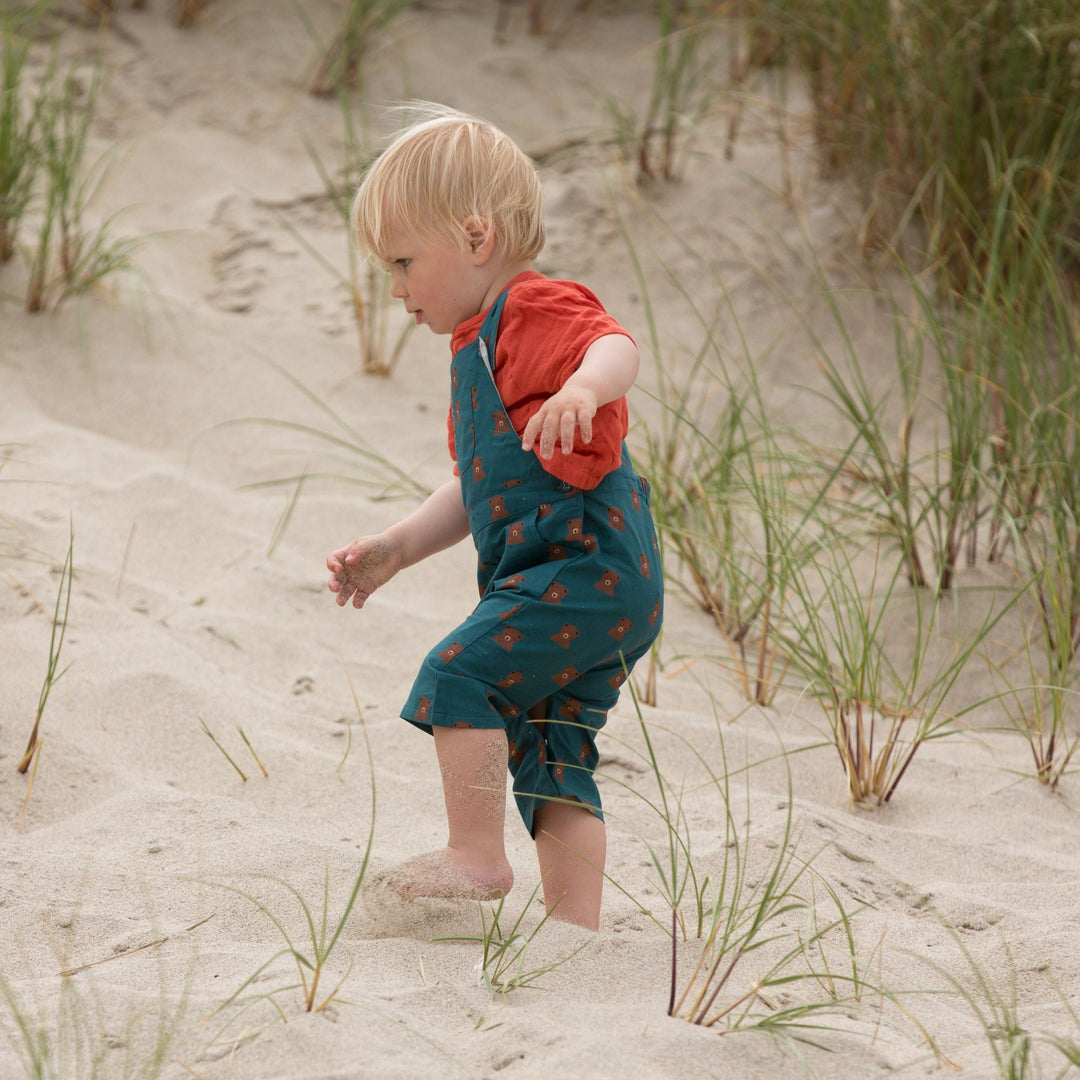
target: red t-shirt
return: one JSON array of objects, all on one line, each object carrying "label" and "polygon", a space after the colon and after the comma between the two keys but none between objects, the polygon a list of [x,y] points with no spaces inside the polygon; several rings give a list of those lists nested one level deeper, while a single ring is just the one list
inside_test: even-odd
[{"label": "red t-shirt", "polygon": [[[549,279],[536,271],[527,271],[514,278],[501,315],[494,361],[496,385],[514,429],[520,434],[542,403],[559,390],[580,364],[586,350],[597,338],[614,333],[630,336],[605,310],[594,293],[579,283]],[[572,454],[564,456],[558,442],[552,459],[541,459],[536,445],[537,459],[547,472],[584,490],[594,487],[621,462],[621,445],[628,429],[628,406],[624,397],[601,406],[594,417],[592,441],[585,445],[577,433]],[[477,337],[486,316],[487,310],[457,326],[452,336],[451,349],[454,354]],[[448,414],[450,456],[456,461],[452,415]]]}]

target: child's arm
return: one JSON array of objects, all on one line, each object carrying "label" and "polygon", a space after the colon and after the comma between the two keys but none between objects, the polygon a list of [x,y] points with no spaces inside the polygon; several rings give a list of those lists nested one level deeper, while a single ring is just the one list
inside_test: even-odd
[{"label": "child's arm", "polygon": [[582,441],[587,444],[592,439],[592,419],[599,407],[625,395],[634,383],[640,364],[640,355],[632,339],[623,334],[609,334],[596,339],[586,351],[580,365],[559,391],[549,398],[529,420],[522,437],[522,446],[525,451],[531,450],[539,437],[541,458],[552,458],[557,438],[565,455],[572,452],[576,430],[580,430]]},{"label": "child's arm", "polygon": [[337,605],[344,606],[351,597],[354,607],[361,608],[374,591],[401,570],[463,539],[469,533],[469,523],[462,499],[460,481],[455,477],[432,493],[418,509],[382,533],[362,537],[327,557],[327,566],[330,571],[329,590],[336,594]]}]

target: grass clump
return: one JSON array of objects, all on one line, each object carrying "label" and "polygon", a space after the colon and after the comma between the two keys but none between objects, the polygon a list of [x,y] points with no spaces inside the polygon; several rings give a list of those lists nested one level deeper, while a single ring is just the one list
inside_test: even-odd
[{"label": "grass clump", "polygon": [[25,305],[27,312],[39,312],[98,285],[106,277],[128,266],[140,240],[134,238],[116,239],[110,234],[110,221],[90,230],[85,223],[86,210],[106,172],[107,158],[101,158],[88,168],[85,160],[100,82],[100,69],[94,72],[87,83],[77,62],[64,72],[59,70],[54,59],[40,93],[40,157],[43,176],[43,202],[37,238],[29,257],[29,277]]},{"label": "grass clump", "polygon": [[74,568],[73,561],[74,535],[73,526],[69,529],[69,543],[65,560],[60,572],[60,578],[51,623],[51,631],[47,667],[40,694],[34,721],[24,754],[17,765],[18,773],[26,773],[41,745],[40,725],[51,690],[68,668],[60,668],[60,658],[68,623]]},{"label": "grass clump", "polygon": [[[893,325],[899,405],[898,432],[887,430],[885,416],[898,403],[894,387],[872,390],[858,347],[845,322],[846,303],[811,255],[811,279],[821,283],[813,316],[792,299],[784,305],[816,355],[824,384],[814,392],[838,418],[823,446],[773,417],[761,388],[766,354],[752,355],[723,290],[720,316],[707,316],[677,281],[673,282],[702,328],[702,344],[680,357],[661,341],[649,303],[647,281],[633,245],[629,244],[645,304],[650,343],[657,358],[658,417],[643,437],[667,568],[717,624],[728,644],[732,668],[749,701],[768,706],[783,683],[821,704],[855,805],[880,805],[889,801],[922,743],[957,730],[957,722],[980,702],[961,700],[958,685],[970,660],[988,647],[993,629],[1026,596],[1035,597],[1046,641],[1029,652],[1051,666],[1030,681],[1063,688],[1042,710],[1058,735],[1039,746],[1038,724],[1021,723],[1038,755],[1068,763],[1063,706],[1073,698],[1056,660],[1073,665],[1080,637],[1080,575],[1076,501],[1076,339],[1064,300],[1045,304],[1041,336],[1017,302],[1020,277],[1052,301],[1050,261],[995,262],[997,303],[956,295],[944,306],[921,279],[908,275],[906,309],[895,297],[882,297]],[[988,561],[1001,561],[1008,538],[1019,553],[1013,576],[988,600],[959,587],[959,565],[975,561],[980,538]],[[929,401],[939,411],[930,430],[940,443],[930,449],[917,445],[918,422]],[[838,333],[830,347],[816,324],[824,311]],[[923,370],[933,360],[935,383]]]},{"label": "grass clump", "polygon": [[[812,868],[818,853],[806,855],[795,813],[791,772],[787,770],[786,797],[778,804],[784,815],[778,832],[754,836],[750,806],[750,775],[764,760],[738,765],[729,758],[725,738],[718,719],[716,749],[705,748],[698,739],[675,734],[703,769],[705,780],[676,789],[662,769],[657,741],[663,729],[647,723],[634,696],[642,749],[621,744],[656,782],[655,796],[642,784],[627,784],[605,777],[635,795],[661,825],[664,841],[652,842],[643,830],[638,835],[647,849],[661,895],[670,912],[671,958],[668,1015],[724,1031],[757,1030],[781,1038],[810,1038],[813,1030],[829,1026],[828,1014],[841,1015],[856,1007],[871,982],[864,976],[852,925],[856,913],[847,910],[836,891]],[[691,851],[691,795],[719,798],[724,825],[717,852],[709,861]],[[680,939],[700,941],[688,976],[679,971]],[[662,930],[664,921],[609,876],[609,880]],[[696,922],[696,933],[688,933],[687,906]],[[745,785],[741,801],[733,787],[740,775]],[[829,915],[824,916],[819,893],[828,897]],[[777,757],[790,764],[782,747]]]},{"label": "grass clump", "polygon": [[1054,991],[1068,1020],[1052,1029],[1035,1025],[1028,989],[1021,996],[1017,969],[1007,944],[1004,949],[1008,970],[1003,977],[985,971],[956,931],[950,929],[950,934],[967,970],[961,965],[946,966],[925,960],[970,1010],[987,1049],[994,1075],[1002,1080],[1042,1080],[1045,1076],[1060,1080],[1074,1074],[1080,1063],[1080,1016],[1055,982]]},{"label": "grass clump", "polygon": [[343,92],[338,95],[343,123],[343,151],[342,166],[337,177],[325,164],[312,145],[308,144],[308,151],[322,179],[326,193],[346,230],[349,273],[347,278],[331,265],[326,267],[351,293],[359,342],[361,369],[367,374],[390,375],[400,357],[413,323],[406,322],[391,343],[389,282],[385,271],[373,261],[360,259],[351,235],[350,212],[352,198],[375,159],[368,106],[364,102],[356,109],[350,96]]},{"label": "grass clump", "polygon": [[0,14],[0,152],[0,264],[9,261],[15,253],[19,227],[31,202],[40,161],[39,133],[43,99],[28,100],[24,79],[30,48],[30,39],[21,32],[25,19],[6,9]]},{"label": "grass clump", "polygon": [[650,295],[649,278],[630,232],[623,226],[623,235],[643,300],[649,349],[655,361],[657,420],[640,428],[642,466],[653,487],[653,508],[669,580],[682,587],[694,604],[712,618],[727,644],[731,667],[747,700],[763,705],[772,703],[790,664],[784,654],[782,640],[792,577],[798,566],[812,557],[821,533],[815,523],[825,488],[813,488],[813,472],[768,413],[759,374],[762,359],[751,354],[726,293],[718,314],[709,314],[673,274],[666,273],[697,325],[701,339],[692,349],[674,350],[661,338]]},{"label": "grass clump", "polygon": [[[852,915],[845,910],[836,891],[823,886],[837,912],[834,918],[821,922],[810,862],[799,855],[789,799],[783,831],[774,854],[760,865],[746,826],[741,836],[728,815],[725,854],[716,884],[716,899],[709,913],[709,927],[694,967],[679,992],[674,948],[672,964],[672,993],[667,1014],[703,1027],[718,1027],[724,1031],[757,1030],[798,1038],[809,1037],[812,1030],[828,1026],[827,1015],[845,1013],[860,999],[865,987],[851,925]],[[840,968],[829,959],[830,941],[838,937],[847,956]],[[800,912],[806,920],[805,929],[793,930],[790,923]],[[801,986],[810,991],[806,994],[790,993]]]},{"label": "grass clump", "polygon": [[[660,788],[659,804],[634,791],[661,817],[668,836],[668,859],[647,844],[671,910],[671,988],[667,1014],[697,1025],[728,1030],[759,1030],[777,1037],[805,1038],[815,1029],[828,1026],[827,1014],[841,1014],[857,1005],[866,987],[852,929],[853,913],[846,910],[837,893],[811,868],[816,856],[804,856],[795,817],[790,772],[779,837],[764,839],[752,836],[747,785],[745,810],[739,814],[731,780],[742,772],[748,786],[752,763],[740,770],[729,762],[723,737],[719,735],[719,769],[713,766],[704,752],[694,751],[709,778],[701,789],[720,796],[725,829],[718,861],[705,875],[700,859],[691,857],[685,808],[660,770],[654,744],[639,713],[648,762]],[[682,980],[678,963],[680,926],[686,939],[686,926],[679,907],[688,883],[692,883],[700,947],[689,975]],[[836,912],[825,919],[821,916],[818,885]],[[839,965],[831,958],[838,942],[845,960]]]},{"label": "grass clump", "polygon": [[761,411],[753,373],[744,381],[707,369],[701,352],[694,358],[693,371],[680,388],[674,385],[661,365],[660,374],[661,421],[644,433],[646,470],[656,491],[656,517],[672,571],[697,606],[710,615],[728,645],[732,665],[746,698],[761,705],[773,701],[786,664],[777,673],[777,640],[784,621],[790,566],[808,555],[813,546],[800,531],[790,495],[798,481],[795,460],[780,453]]},{"label": "grass clump", "polygon": [[172,17],[174,24],[180,29],[189,29],[195,27],[205,11],[210,5],[213,0],[174,0]]},{"label": "grass clump", "polygon": [[655,49],[652,83],[638,141],[637,160],[639,178],[674,180],[680,173],[680,154],[696,123],[705,115],[712,98],[710,76],[717,59],[713,5],[702,0],[659,0],[657,7],[659,37]]},{"label": "grass clump", "polygon": [[859,806],[879,806],[889,801],[922,744],[955,732],[959,718],[986,701],[956,703],[953,692],[966,667],[1016,600],[1018,594],[1008,591],[1001,602],[992,591],[984,613],[967,632],[948,619],[951,607],[940,594],[906,587],[900,579],[900,568],[883,569],[873,552],[860,553],[847,536],[822,546],[822,556],[796,578],[799,602],[788,644],[791,655],[807,682],[807,690],[823,710],[846,777],[850,799]]},{"label": "grass clump", "polygon": [[408,6],[408,0],[346,0],[343,23],[329,43],[323,42],[303,8],[297,7],[318,50],[319,58],[316,72],[310,84],[310,92],[317,96],[335,96],[362,88],[364,62],[377,45],[380,38]]},{"label": "grass clump", "polygon": [[[256,876],[281,888],[293,898],[302,916],[303,936],[295,935],[290,928],[288,920],[266,900],[261,899],[250,892],[229,886],[221,886],[249,901],[270,920],[284,941],[284,947],[259,966],[216,1011],[225,1012],[236,1004],[240,1011],[229,1019],[226,1030],[251,1008],[263,1003],[270,1003],[280,1019],[285,1016],[277,1000],[279,995],[300,991],[305,1012],[320,1012],[326,1009],[337,996],[349,972],[328,992],[322,985],[328,962],[337,945],[355,904],[366,873],[370,851],[370,834],[369,842],[346,902],[338,915],[332,915],[329,867],[325,872],[320,906],[312,906],[297,888],[282,880],[266,875]],[[288,957],[296,967],[298,982],[248,996],[244,993],[255,983],[282,957]]]},{"label": "grass clump", "polygon": [[[172,0],[170,7],[171,20],[176,27],[182,29],[190,29],[197,25],[203,14],[214,0]],[[100,26],[108,26],[117,8],[117,0],[83,0],[84,15],[87,20],[96,19]],[[144,10],[148,5],[147,0],[131,0],[129,7],[133,10]]]},{"label": "grass clump", "polygon": [[490,913],[490,923],[485,905],[480,904],[481,931],[479,935],[439,937],[434,941],[478,944],[481,948],[481,957],[476,966],[478,983],[493,994],[508,994],[518,989],[539,987],[543,977],[562,966],[588,945],[590,941],[584,941],[569,954],[554,961],[534,967],[528,965],[527,954],[529,948],[555,909],[546,911],[535,927],[529,930],[522,929],[524,919],[541,889],[538,884],[524,907],[507,931],[500,922],[503,916],[505,897],[500,897]]},{"label": "grass clump", "polygon": [[13,1048],[21,1073],[28,1080],[109,1080],[118,1076],[130,1080],[154,1080],[174,1073],[168,1069],[186,1018],[188,1004],[185,993],[177,1002],[168,1000],[164,990],[152,1014],[131,1010],[117,1022],[108,1019],[116,1013],[115,991],[106,1000],[101,993],[79,987],[74,976],[61,976],[54,1017],[28,1003],[16,984],[0,974],[0,1036]]},{"label": "grass clump", "polygon": [[656,3],[657,37],[653,47],[653,70],[647,99],[641,111],[612,94],[600,94],[612,127],[614,139],[624,160],[634,168],[638,182],[677,180],[682,175],[687,147],[697,132],[698,126],[715,106],[716,92],[714,74],[721,52],[715,5],[707,0],[660,0]]},{"label": "grass clump", "polygon": [[[324,871],[321,905],[310,904],[299,888],[265,873],[253,876],[278,886],[292,898],[301,915],[302,934],[296,934],[290,927],[291,920],[268,901],[238,887],[224,884],[218,886],[247,900],[268,918],[284,942],[284,946],[258,967],[216,1011],[220,1014],[235,1009],[219,1035],[223,1035],[251,1010],[260,1005],[269,1004],[277,1019],[284,1021],[285,1015],[278,996],[300,991],[305,1012],[322,1012],[335,1000],[351,969],[351,964],[342,978],[327,992],[323,983],[327,966],[338,945],[356,903],[367,872],[374,839],[376,800],[374,766],[369,738],[354,687],[349,679],[350,688],[364,738],[371,789],[371,812],[368,832],[362,858],[344,905],[335,916],[332,910],[329,866]],[[264,973],[283,957],[289,958],[296,968],[299,981],[264,992],[246,993],[251,986],[265,977]]]},{"label": "grass clump", "polygon": [[860,185],[873,233],[889,241],[913,210],[925,221],[929,255],[942,258],[956,281],[970,281],[969,254],[975,250],[980,224],[991,219],[1003,185],[1013,187],[1033,216],[1018,215],[1007,223],[1011,246],[1021,247],[1032,221],[1044,219],[1051,233],[1060,238],[1060,253],[1075,264],[1077,253],[1076,211],[1080,166],[1080,14],[1072,0],[1014,0],[994,3],[966,0],[934,5],[919,0],[755,0],[755,20],[782,36],[788,53],[806,74],[811,92],[815,132],[825,172],[853,172]]},{"label": "grass clump", "polygon": [[51,5],[40,2],[0,12],[0,264],[10,259],[18,248],[19,233],[32,220],[37,233],[23,245],[29,270],[24,307],[31,313],[43,311],[98,285],[106,277],[128,266],[140,241],[131,238],[117,239],[111,233],[111,220],[90,229],[86,223],[87,210],[107,172],[108,159],[105,155],[89,166],[86,159],[101,79],[100,66],[88,73],[78,59],[62,67],[55,46],[43,73],[31,84],[28,76],[32,33]]}]

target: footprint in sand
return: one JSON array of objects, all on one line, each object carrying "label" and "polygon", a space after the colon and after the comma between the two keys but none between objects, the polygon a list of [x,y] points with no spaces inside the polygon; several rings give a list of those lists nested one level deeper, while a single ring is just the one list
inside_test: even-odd
[{"label": "footprint in sand", "polygon": [[212,256],[212,267],[217,287],[207,296],[208,300],[221,310],[236,313],[248,313],[255,307],[258,296],[265,287],[268,275],[268,267],[253,261],[252,252],[270,253],[271,245],[269,241],[252,236],[240,236]]}]

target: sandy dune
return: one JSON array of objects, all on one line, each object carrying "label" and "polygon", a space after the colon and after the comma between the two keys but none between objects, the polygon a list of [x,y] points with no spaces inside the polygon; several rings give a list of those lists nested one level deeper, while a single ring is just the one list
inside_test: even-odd
[{"label": "sandy dune", "polygon": [[[709,621],[671,588],[656,707],[642,707],[671,799],[680,796],[696,874],[715,883],[734,851],[746,854],[748,889],[781,856],[813,862],[795,889],[827,924],[844,905],[863,976],[897,995],[888,1002],[869,987],[794,1040],[697,1027],[666,1016],[671,974],[670,916],[649,846],[666,866],[669,839],[635,709],[625,694],[601,745],[611,876],[600,936],[546,923],[509,974],[538,973],[539,986],[497,995],[478,983],[479,943],[430,939],[481,935],[480,906],[398,901],[364,888],[319,984],[328,1008],[308,1016],[279,925],[304,952],[307,931],[294,889],[320,919],[327,887],[332,931],[362,864],[374,807],[373,867],[443,843],[441,792],[431,743],[396,717],[421,656],[474,602],[473,554],[465,544],[392,581],[360,612],[334,607],[322,564],[328,550],[397,518],[416,496],[382,501],[386,471],[268,419],[331,430],[334,424],[298,381],[422,486],[445,478],[446,341],[414,334],[389,378],[360,375],[350,294],[312,252],[346,273],[345,239],[306,144],[330,164],[340,160],[341,112],[309,93],[313,45],[289,0],[219,0],[191,32],[176,31],[161,9],[119,11],[98,42],[107,68],[91,148],[113,160],[94,215],[119,211],[117,231],[147,237],[132,273],[47,315],[25,316],[17,301],[26,277],[18,258],[1,271],[0,398],[0,972],[25,1021],[48,1032],[52,1076],[254,1078],[437,1077],[841,1077],[998,1074],[975,1004],[988,1010],[967,955],[1027,1026],[1077,1037],[1068,1009],[1080,992],[1080,856],[1072,780],[1056,796],[1011,772],[1029,767],[1021,741],[991,730],[925,745],[888,807],[854,813],[816,706],[787,692],[768,710],[746,705]],[[822,186],[805,156],[794,155],[795,205],[779,200],[780,158],[769,112],[749,110],[734,163],[722,159],[722,121],[702,132],[682,182],[635,194],[603,140],[610,131],[596,89],[636,102],[647,92],[652,21],[645,4],[598,4],[554,50],[515,19],[503,44],[493,41],[496,5],[443,2],[411,8],[370,64],[368,94],[377,103],[418,96],[485,114],[538,156],[580,137],[588,144],[544,160],[551,240],[539,268],[586,281],[645,343],[644,307],[614,212],[707,304],[726,286],[752,349],[773,339],[777,315],[769,293],[807,287],[798,251],[806,230],[825,265],[856,273],[845,192]],[[76,571],[63,662],[72,664],[48,701],[32,794],[17,771],[40,690],[70,520]],[[532,846],[511,808],[508,844],[518,883],[500,918],[529,935],[540,923]],[[777,921],[778,941],[744,957],[723,994],[733,1003],[813,924],[805,907]],[[771,359],[770,388],[778,409],[805,406],[813,353],[785,348]],[[649,291],[666,343],[691,343],[697,330],[664,274],[654,269]],[[853,310],[855,340],[888,378],[892,330],[872,303]],[[0,1002],[0,1078],[32,1076],[9,1002]],[[751,1004],[756,1014],[829,999],[825,985],[804,978]],[[680,989],[701,951],[691,896],[681,905],[690,937],[677,945]],[[852,968],[842,933],[828,937],[827,962],[840,981]],[[312,473],[281,535],[292,486],[269,483]],[[94,32],[68,24],[63,50],[90,49]],[[172,1036],[159,1075],[146,1066],[163,1029]],[[737,850],[725,829],[723,744]],[[242,780],[202,730],[205,723],[248,776]],[[335,6],[306,3],[328,34]],[[971,1001],[950,992],[943,971],[973,987]],[[651,416],[646,370],[635,415]],[[242,728],[270,775],[263,777],[238,732]],[[975,724],[988,730],[1003,720],[990,709]]]}]

